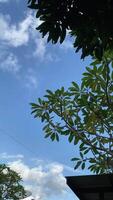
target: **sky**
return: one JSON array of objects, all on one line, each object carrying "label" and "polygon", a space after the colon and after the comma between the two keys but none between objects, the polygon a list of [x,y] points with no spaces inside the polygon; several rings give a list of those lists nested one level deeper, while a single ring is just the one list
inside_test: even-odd
[{"label": "sky", "polygon": [[6,163],[14,170],[18,172],[22,177],[25,188],[32,192],[32,196],[37,200],[55,200],[59,198],[59,200],[64,199],[71,200],[73,199],[78,200],[67,186],[64,176],[78,175],[86,173],[88,171],[82,171],[79,169],[75,171],[73,169],[75,164],[70,161],[72,157],[78,155],[78,149],[74,146],[69,144],[67,138],[63,137],[61,138],[59,143],[57,142],[52,143],[49,139],[44,139],[44,134],[42,130],[43,126],[39,119],[34,119],[31,113],[30,102],[36,102],[37,98],[44,96],[47,89],[55,90],[63,86],[68,88],[73,80],[80,84],[82,74],[89,62],[90,59],[80,60],[80,53],[76,54],[72,45],[73,38],[68,37],[62,45],[54,45],[46,43],[46,38],[42,39],[40,33],[35,29],[41,22],[35,19],[35,12],[27,8],[27,0],[0,0],[0,89],[1,93],[0,102],[0,114],[1,118],[0,123],[0,157],[1,163]]}]

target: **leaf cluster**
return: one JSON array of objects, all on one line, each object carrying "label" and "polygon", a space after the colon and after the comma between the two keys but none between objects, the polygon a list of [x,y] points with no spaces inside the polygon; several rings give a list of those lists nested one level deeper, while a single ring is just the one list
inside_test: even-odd
[{"label": "leaf cluster", "polygon": [[89,55],[94,56],[101,60],[105,51],[108,50],[113,50],[113,0],[102,0],[100,1],[96,0],[90,1],[92,0],[84,0],[86,1],[80,0],[77,1],[73,0],[55,0],[57,1],[49,0],[28,0],[28,7],[36,10],[36,18],[39,18],[41,20],[41,24],[36,28],[41,32],[43,38],[46,34],[48,37],[47,42],[52,41],[52,43],[57,43],[58,41],[61,43],[65,40],[67,30],[69,30],[71,35],[75,38],[74,46],[77,52],[82,49],[81,59]]},{"label": "leaf cluster", "polygon": [[4,164],[0,164],[0,199],[3,200],[18,200],[26,197],[26,193],[23,186],[20,184],[21,180],[21,178],[16,172],[12,170],[7,166]]},{"label": "leaf cluster", "polygon": [[54,92],[47,90],[43,100],[39,98],[37,103],[31,103],[32,111],[35,118],[40,118],[44,125],[43,129],[45,133],[45,138],[49,137],[53,141],[59,141],[60,136],[67,136],[69,142],[79,146],[80,158],[73,158],[72,160],[76,162],[75,169],[77,169],[80,165],[83,170],[85,168],[85,164],[88,162],[89,170],[95,173],[109,173],[113,171],[112,161],[113,159],[113,78],[112,61],[108,59],[103,59],[103,61],[99,63],[97,59],[91,65],[91,66],[86,68],[86,72],[83,75],[82,82],[80,86],[73,81],[71,86],[66,91],[63,87]]}]

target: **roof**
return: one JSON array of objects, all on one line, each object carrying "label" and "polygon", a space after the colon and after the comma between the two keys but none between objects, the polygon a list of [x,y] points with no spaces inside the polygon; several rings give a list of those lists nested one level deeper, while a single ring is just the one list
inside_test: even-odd
[{"label": "roof", "polygon": [[102,175],[96,175],[78,176],[74,176],[66,177],[67,183],[67,184],[77,196],[80,200],[113,200],[113,174],[104,174]]}]

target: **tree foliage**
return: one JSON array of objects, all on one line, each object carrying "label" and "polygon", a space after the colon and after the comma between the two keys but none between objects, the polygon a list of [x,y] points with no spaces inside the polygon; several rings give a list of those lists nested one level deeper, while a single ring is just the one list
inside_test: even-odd
[{"label": "tree foliage", "polygon": [[113,50],[113,0],[84,0],[86,1],[80,0],[54,0],[56,1],[50,0],[28,0],[29,7],[36,10],[36,18],[40,19],[42,23],[36,28],[41,32],[43,37],[46,35],[48,36],[48,42],[52,40],[52,43],[63,42],[66,36],[66,31],[69,30],[71,35],[75,38],[74,46],[77,53],[81,48],[82,52],[82,58],[89,55],[95,56],[99,59],[101,59],[105,50]]},{"label": "tree foliage", "polygon": [[67,30],[70,31],[70,35],[74,37],[74,47],[77,53],[80,49],[82,53],[81,58],[84,58],[89,55],[93,56],[93,61],[90,67],[86,67],[86,71],[83,75],[82,81],[80,87],[75,81],[66,91],[63,87],[53,92],[48,89],[43,99],[39,98],[37,103],[32,103],[32,112],[35,118],[40,118],[44,125],[43,129],[45,133],[45,138],[50,137],[52,141],[59,141],[60,136],[67,136],[69,142],[79,146],[80,156],[72,159],[75,163],[75,169],[77,169],[80,165],[83,170],[88,161],[88,169],[95,173],[109,173],[113,172],[113,98],[113,58],[112,54],[113,50],[113,0],[84,0],[86,1],[78,0],[79,1],[71,0],[28,0],[29,7],[36,10],[36,18],[41,20],[41,24],[37,28],[43,37],[47,36],[47,42],[52,41],[52,43],[63,42],[66,37]]},{"label": "tree foliage", "polygon": [[4,164],[0,164],[0,199],[3,200],[19,200],[23,198],[25,198],[26,194],[25,195],[25,191],[23,187],[20,183],[21,179],[19,175],[14,171],[12,170]]},{"label": "tree foliage", "polygon": [[95,173],[109,173],[113,171],[113,69],[113,60],[106,57],[100,63],[98,60],[94,60],[90,67],[86,67],[86,71],[83,75],[82,82],[80,86],[75,82],[72,82],[72,85],[66,91],[63,87],[54,92],[47,90],[43,100],[39,98],[37,103],[31,103],[32,108],[32,112],[35,118],[40,118],[44,125],[43,129],[45,133],[45,138],[50,137],[52,141],[59,141],[59,137],[63,135],[68,137],[69,142],[79,146],[80,156],[72,159],[75,163],[75,169],[80,166],[83,170],[87,161],[88,163],[88,169]]}]

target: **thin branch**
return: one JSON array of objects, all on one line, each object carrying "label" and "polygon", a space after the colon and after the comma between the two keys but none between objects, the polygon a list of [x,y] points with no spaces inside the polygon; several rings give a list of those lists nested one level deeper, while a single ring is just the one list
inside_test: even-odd
[{"label": "thin branch", "polygon": [[[91,147],[96,149],[97,150],[105,152],[113,156],[113,152],[108,150],[105,148],[98,147],[92,144],[92,143],[85,135],[86,139],[85,139],[83,135],[82,137],[82,134],[78,132],[77,131],[77,130],[72,127],[70,127],[69,123],[68,126],[69,124],[68,128],[72,131],[76,132],[81,140],[87,145]],[[84,136],[84,133],[83,134]]]}]

